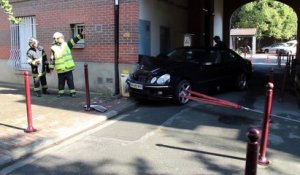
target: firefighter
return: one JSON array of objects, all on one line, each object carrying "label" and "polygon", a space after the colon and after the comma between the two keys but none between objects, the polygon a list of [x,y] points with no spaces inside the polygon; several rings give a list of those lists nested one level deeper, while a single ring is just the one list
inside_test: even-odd
[{"label": "firefighter", "polygon": [[57,72],[58,76],[58,97],[62,97],[65,94],[64,89],[65,85],[65,81],[67,81],[67,83],[71,97],[76,97],[76,92],[74,84],[73,75],[73,71],[75,68],[75,63],[72,56],[71,50],[76,43],[81,39],[83,38],[83,33],[81,30],[81,33],[77,35],[74,38],[70,39],[67,43],[64,39],[64,35],[63,34],[59,32],[55,32],[53,36],[53,44],[51,48],[50,68],[55,70]]},{"label": "firefighter", "polygon": [[[48,86],[47,88],[46,72],[48,73],[50,72],[48,60],[47,62],[47,56],[43,48],[43,47],[38,45],[38,40],[32,37],[33,38],[30,38],[28,43],[30,48],[28,49],[27,54],[27,63],[31,65],[33,79],[34,81],[34,90],[37,97],[41,97],[41,93],[45,94],[49,94],[48,90],[47,92]],[[41,88],[42,85],[42,90]]]}]

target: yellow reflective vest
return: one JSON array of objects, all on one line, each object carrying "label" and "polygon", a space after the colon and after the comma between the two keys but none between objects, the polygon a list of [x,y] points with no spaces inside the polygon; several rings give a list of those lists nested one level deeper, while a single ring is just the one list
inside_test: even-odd
[{"label": "yellow reflective vest", "polygon": [[53,52],[55,60],[54,68],[57,73],[64,73],[75,69],[75,63],[72,57],[71,49],[69,47],[67,43],[68,42],[63,42],[60,46],[57,45],[53,45],[51,48],[51,49]]}]

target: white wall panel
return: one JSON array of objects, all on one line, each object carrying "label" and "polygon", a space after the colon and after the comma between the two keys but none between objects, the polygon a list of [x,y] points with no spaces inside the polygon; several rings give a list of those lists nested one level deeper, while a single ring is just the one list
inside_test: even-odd
[{"label": "white wall panel", "polygon": [[151,21],[151,55],[155,55],[159,54],[160,50],[160,44],[159,46],[160,38],[160,26],[162,26],[170,28],[171,34],[171,48],[183,46],[183,35],[187,32],[188,16],[188,12],[186,8],[182,8],[187,5],[187,1],[179,1],[178,6],[171,3],[166,3],[165,1],[157,0],[139,0],[139,19]]}]

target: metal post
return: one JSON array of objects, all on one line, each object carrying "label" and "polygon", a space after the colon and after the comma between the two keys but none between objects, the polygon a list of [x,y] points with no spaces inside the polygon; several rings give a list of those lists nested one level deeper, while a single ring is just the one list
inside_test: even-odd
[{"label": "metal post", "polygon": [[27,129],[24,130],[24,132],[29,133],[38,131],[33,127],[32,120],[32,116],[31,103],[30,86],[29,74],[27,70],[26,72],[25,70],[24,75],[25,91],[26,101],[27,117],[28,125]]},{"label": "metal post", "polygon": [[274,69],[272,68],[270,72],[269,78],[269,82],[274,83]]},{"label": "metal post", "polygon": [[286,65],[285,67],[283,79],[281,88],[280,97],[279,101],[282,102],[283,102],[285,93],[286,83],[289,76],[290,66],[290,58],[292,57],[288,56],[287,57]]},{"label": "metal post", "polygon": [[259,129],[255,128],[250,128],[247,134],[249,141],[247,145],[246,161],[245,174],[246,175],[256,175],[257,168],[258,154],[258,142],[260,135]]},{"label": "metal post", "polygon": [[267,92],[265,105],[264,114],[264,118],[262,130],[262,138],[260,148],[260,152],[258,164],[267,166],[269,163],[269,162],[266,157],[266,153],[267,149],[268,138],[270,123],[271,118],[270,117],[272,109],[272,105],[273,91],[274,86],[273,83],[268,83],[267,88]]},{"label": "metal post", "polygon": [[296,71],[296,60],[295,55],[291,55],[291,57],[290,55],[291,64],[290,68],[291,66],[290,70],[291,68],[290,75],[291,73],[290,77],[292,78],[290,78],[293,85],[295,83]]},{"label": "metal post", "polygon": [[116,95],[120,94],[119,75],[119,0],[115,0],[114,10],[115,22],[115,62],[114,66],[115,72],[115,91],[114,95]]},{"label": "metal post", "polygon": [[88,111],[90,111],[91,110],[90,105],[90,93],[89,84],[88,69],[88,64],[84,64],[84,69],[85,81],[86,97],[86,106],[85,110]]},{"label": "metal post", "polygon": [[281,65],[282,53],[280,52],[278,53],[277,54],[277,59],[278,67],[281,67]]}]

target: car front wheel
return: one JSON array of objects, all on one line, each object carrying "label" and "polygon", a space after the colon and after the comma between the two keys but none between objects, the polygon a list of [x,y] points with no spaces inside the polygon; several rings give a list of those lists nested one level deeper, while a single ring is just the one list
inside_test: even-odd
[{"label": "car front wheel", "polygon": [[238,90],[244,90],[246,87],[248,83],[247,81],[248,79],[247,80],[247,75],[244,73],[242,73],[238,75],[237,78],[236,82],[236,86]]},{"label": "car front wheel", "polygon": [[176,103],[180,105],[184,105],[184,104],[188,103],[189,99],[183,97],[186,96],[190,96],[191,94],[187,91],[190,90],[191,90],[191,85],[188,80],[183,80],[179,82],[176,87],[175,94],[174,93],[175,97],[174,99]]}]

